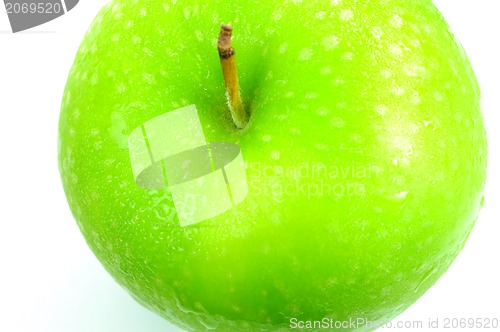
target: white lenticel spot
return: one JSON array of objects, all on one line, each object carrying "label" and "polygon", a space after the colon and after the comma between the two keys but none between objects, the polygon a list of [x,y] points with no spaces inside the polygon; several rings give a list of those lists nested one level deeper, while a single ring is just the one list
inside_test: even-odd
[{"label": "white lenticel spot", "polygon": [[125,29],[129,29],[133,27],[134,25],[134,21],[131,20],[127,21],[127,22],[125,26]]},{"label": "white lenticel spot", "polygon": [[411,45],[416,48],[420,47],[421,45],[421,43],[419,39],[413,39],[410,41],[410,45]]},{"label": "white lenticel spot", "polygon": [[392,77],[393,76],[392,72],[388,69],[382,69],[384,70],[380,70],[382,71],[380,72],[383,78],[388,79]]},{"label": "white lenticel spot", "polygon": [[286,51],[288,47],[288,44],[285,42],[283,43],[279,46],[279,53],[284,54]]},{"label": "white lenticel spot", "polygon": [[421,103],[421,99],[418,92],[415,91],[410,97],[410,103],[416,105],[422,104]]},{"label": "white lenticel spot", "polygon": [[153,84],[155,81],[154,75],[147,73],[143,73],[143,79],[146,83],[151,84]]},{"label": "white lenticel spot", "polygon": [[343,11],[342,9],[339,15],[340,19],[344,21],[350,21],[354,16],[353,12],[349,9],[344,9]]},{"label": "white lenticel spot", "polygon": [[409,192],[407,191],[402,191],[402,192],[395,194],[395,197],[399,199],[403,199],[406,198]]},{"label": "white lenticel spot", "polygon": [[272,138],[272,136],[270,135],[265,135],[262,137],[262,141],[265,142],[269,142]]},{"label": "white lenticel spot", "polygon": [[400,56],[404,53],[403,52],[400,46],[396,44],[393,44],[389,45],[389,51],[392,55],[396,56]]},{"label": "white lenticel spot", "polygon": [[195,33],[195,35],[198,40],[198,41],[202,41],[203,39],[203,35],[202,31],[198,30],[196,30]]},{"label": "white lenticel spot", "polygon": [[317,13],[315,14],[317,15],[315,15],[318,20],[323,20],[325,18],[326,14],[326,12],[322,11]]},{"label": "white lenticel spot", "polygon": [[92,85],[97,85],[98,81],[98,74],[96,73],[94,73],[91,78],[91,80],[90,80]]},{"label": "white lenticel spot", "polygon": [[328,75],[332,73],[332,71],[331,67],[324,67],[320,70],[320,74],[323,75]]},{"label": "white lenticel spot", "polygon": [[442,95],[440,92],[434,92],[433,96],[436,101],[443,101],[444,99],[443,93]]},{"label": "white lenticel spot", "polygon": [[457,123],[462,124],[464,119],[462,114],[458,113],[456,113],[454,117]]},{"label": "white lenticel spot", "polygon": [[383,116],[387,113],[388,109],[385,105],[380,104],[375,106],[375,112],[380,115]]},{"label": "white lenticel spot", "polygon": [[403,25],[403,20],[398,14],[394,14],[396,15],[393,15],[389,21],[389,22],[392,27],[399,28]]},{"label": "white lenticel spot", "polygon": [[320,151],[324,151],[327,150],[327,145],[322,143],[318,143],[314,145],[316,149]]},{"label": "white lenticel spot", "polygon": [[318,115],[323,117],[324,116],[328,115],[330,112],[331,111],[327,108],[325,107],[321,107],[317,109],[316,112]]},{"label": "white lenticel spot", "polygon": [[143,17],[146,17],[147,16],[147,12],[146,9],[142,8],[140,11],[140,15]]},{"label": "white lenticel spot", "polygon": [[332,50],[338,46],[339,42],[339,38],[333,35],[325,38],[322,42],[323,47],[328,51]]},{"label": "white lenticel spot", "polygon": [[330,123],[331,127],[336,128],[343,128],[345,125],[345,121],[342,119],[338,117],[333,117],[332,119],[331,117]]},{"label": "white lenticel spot", "polygon": [[375,26],[370,29],[370,32],[373,37],[377,39],[381,39],[384,33],[381,27]]},{"label": "white lenticel spot", "polygon": [[405,89],[401,86],[393,86],[390,90],[391,93],[399,97],[404,95],[405,93]]},{"label": "white lenticel spot", "polygon": [[335,86],[340,86],[345,84],[345,82],[343,78],[336,78],[332,80],[332,84]]},{"label": "white lenticel spot", "polygon": [[302,61],[306,61],[311,59],[313,55],[313,53],[312,49],[308,48],[304,48],[299,52],[299,56],[298,59]]},{"label": "white lenticel spot", "polygon": [[118,92],[121,94],[125,92],[126,90],[126,86],[122,83],[120,83],[117,87]]},{"label": "white lenticel spot", "polygon": [[348,53],[344,53],[342,56],[342,59],[348,61],[352,61],[353,59],[353,53],[351,52],[346,52]]},{"label": "white lenticel spot", "polygon": [[114,14],[120,11],[120,5],[119,3],[115,3],[112,7],[112,13]]},{"label": "white lenticel spot", "polygon": [[420,76],[424,73],[425,73],[426,69],[425,68],[414,63],[409,63],[405,65],[404,65],[403,69],[406,75],[411,77],[415,77]]},{"label": "white lenticel spot", "polygon": [[271,159],[277,160],[280,159],[280,155],[281,155],[279,151],[275,151],[271,152]]},{"label": "white lenticel spot", "polygon": [[273,12],[271,16],[274,21],[278,21],[282,19],[283,15],[283,13],[281,9],[281,8],[279,9],[274,12]]}]

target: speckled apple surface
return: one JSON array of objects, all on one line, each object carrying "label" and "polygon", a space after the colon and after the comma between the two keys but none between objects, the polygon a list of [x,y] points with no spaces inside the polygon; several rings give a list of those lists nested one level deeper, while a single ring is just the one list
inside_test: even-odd
[{"label": "speckled apple surface", "polygon": [[[145,1],[112,1],[97,16],[79,49],[67,83],[62,106],[59,135],[59,165],[69,205],[88,244],[110,274],[141,303],[186,330],[276,330],[288,328],[292,317],[302,320],[365,318],[372,320],[390,320],[416,301],[447,269],[462,248],[482,206],[487,153],[478,85],[467,57],[431,1],[390,0],[380,1],[197,1],[193,0]],[[126,140],[133,129],[155,116],[192,104],[197,107],[207,141],[238,143],[247,164],[249,195],[236,209],[190,227],[180,227],[169,191],[143,189],[135,184]],[[235,130],[228,109],[216,45],[220,24],[232,21],[243,100],[252,117],[245,131]]]}]

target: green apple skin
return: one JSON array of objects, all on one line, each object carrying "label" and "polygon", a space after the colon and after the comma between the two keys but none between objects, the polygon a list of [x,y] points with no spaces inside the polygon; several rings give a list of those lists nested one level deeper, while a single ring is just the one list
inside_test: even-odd
[{"label": "green apple skin", "polygon": [[[193,0],[151,1],[112,1],[97,15],[80,48],[69,76],[62,105],[59,134],[59,166],[70,207],[87,242],[109,273],[142,304],[185,330],[217,329],[223,331],[281,330],[290,327],[290,319],[306,320],[364,318],[374,321],[392,319],[412,304],[444,274],[464,245],[482,206],[487,158],[487,143],[480,107],[480,90],[466,55],[431,1],[390,0],[380,1],[197,1]],[[146,190],[135,184],[126,140],[133,129],[156,116],[195,103],[208,141],[238,143],[247,164],[249,195],[236,209],[190,227],[180,227],[169,191]],[[219,29],[222,22],[233,22],[242,97],[252,119],[245,130],[236,130],[229,114],[216,44]],[[330,173],[313,174],[311,164],[329,168]],[[319,192],[316,185],[334,188],[335,192]],[[359,325],[358,330],[371,330]]]}]

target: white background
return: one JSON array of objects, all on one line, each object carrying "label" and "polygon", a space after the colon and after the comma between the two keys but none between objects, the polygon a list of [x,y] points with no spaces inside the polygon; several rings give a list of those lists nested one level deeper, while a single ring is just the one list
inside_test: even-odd
[{"label": "white background", "polygon": [[[0,174],[2,181],[0,185],[0,331],[101,332],[135,332],[180,331],[134,302],[108,275],[88,248],[71,215],[64,196],[57,168],[57,129],[60,103],[65,82],[77,48],[92,19],[106,1],[83,1],[75,9],[59,19],[23,33],[12,35],[2,3],[0,8]],[[482,88],[483,109],[489,136],[490,162],[485,205],[480,218],[465,248],[444,277],[414,305],[396,320],[427,322],[429,318],[475,318],[500,317],[499,255],[500,251],[498,202],[500,179],[500,114],[500,18],[500,5],[497,0],[435,0],[469,54]]]}]

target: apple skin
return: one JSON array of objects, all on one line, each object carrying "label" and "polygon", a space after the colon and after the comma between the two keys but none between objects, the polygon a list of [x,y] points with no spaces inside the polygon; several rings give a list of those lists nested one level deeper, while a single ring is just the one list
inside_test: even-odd
[{"label": "apple skin", "polygon": [[[145,306],[186,330],[275,330],[289,327],[292,316],[302,320],[365,318],[372,321],[392,319],[416,301],[445,272],[464,245],[482,207],[487,157],[487,143],[480,107],[480,91],[469,61],[432,1],[353,1],[343,0],[321,1],[144,1],[111,1],[98,15],[84,39],[70,73],[62,105],[59,132],[59,167],[70,208],[91,249],[116,281]],[[232,211],[189,227],[180,227],[169,191],[147,190],[135,184],[126,140],[133,129],[156,116],[192,104],[196,104],[207,141],[238,143],[247,164],[249,196]],[[252,119],[245,130],[236,130],[231,122],[216,46],[219,29],[222,22],[233,22],[242,96]],[[280,174],[313,166],[329,167],[329,174]],[[313,192],[312,183],[336,188],[335,194]]]}]

